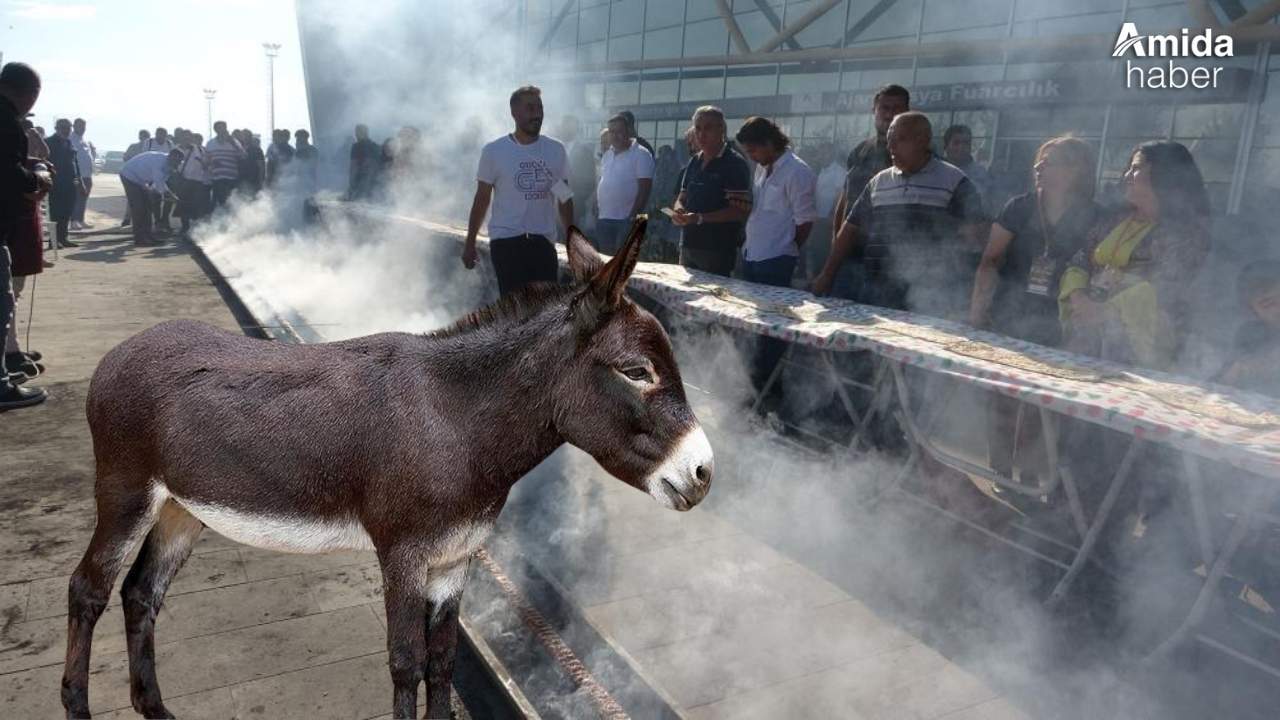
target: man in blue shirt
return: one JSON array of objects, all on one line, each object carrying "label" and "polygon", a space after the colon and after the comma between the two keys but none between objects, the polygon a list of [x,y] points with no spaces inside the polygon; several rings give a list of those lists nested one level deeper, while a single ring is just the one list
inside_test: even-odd
[{"label": "man in blue shirt", "polygon": [[732,272],[743,235],[743,223],[750,214],[751,192],[751,174],[745,159],[726,143],[727,127],[723,111],[713,106],[702,106],[693,115],[694,138],[699,151],[689,162],[685,169],[680,192],[674,205],[673,224],[682,228],[681,263],[686,267],[728,277]]}]

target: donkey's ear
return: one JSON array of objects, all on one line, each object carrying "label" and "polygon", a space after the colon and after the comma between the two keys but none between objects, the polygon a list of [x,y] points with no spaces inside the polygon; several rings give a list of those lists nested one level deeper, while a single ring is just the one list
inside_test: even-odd
[{"label": "donkey's ear", "polygon": [[632,274],[637,263],[647,224],[647,215],[638,215],[622,248],[595,276],[591,282],[592,291],[604,302],[606,308],[613,309],[620,305],[629,278]]},{"label": "donkey's ear", "polygon": [[569,266],[573,276],[577,282],[586,283],[599,273],[604,266],[603,260],[582,232],[575,226],[569,226],[566,243]]}]

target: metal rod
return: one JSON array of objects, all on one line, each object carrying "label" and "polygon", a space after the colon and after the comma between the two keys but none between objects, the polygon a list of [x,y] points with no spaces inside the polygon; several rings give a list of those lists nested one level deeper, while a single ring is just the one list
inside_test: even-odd
[{"label": "metal rod", "polygon": [[[772,51],[817,20],[837,5],[842,0],[825,0],[823,3],[814,7],[763,44],[756,52],[767,53]],[[720,0],[723,4],[724,0]]]},{"label": "metal rod", "polygon": [[[1152,652],[1148,659],[1156,658],[1169,653],[1203,622],[1221,581],[1225,575],[1233,558],[1252,526],[1258,514],[1258,507],[1269,505],[1269,502],[1257,502],[1263,498],[1257,497],[1257,493],[1251,493],[1254,497],[1247,498],[1244,511],[1238,516],[1230,531],[1223,547],[1210,566],[1201,589],[1187,616],[1177,630]],[[1274,500],[1274,492],[1268,494],[1267,500]]]},{"label": "metal rod", "polygon": [[1074,560],[1067,572],[1054,589],[1045,604],[1052,607],[1060,603],[1083,568],[1099,538],[1109,516],[1126,482],[1143,442],[1135,437],[1131,441],[1118,470],[1113,477],[1111,484],[1098,510],[1094,520],[1083,540]]},{"label": "metal rod", "polygon": [[737,23],[729,4],[728,0],[716,0],[717,8],[728,30],[730,36],[741,54],[749,54],[751,49]]},{"label": "metal rod", "polygon": [[1205,497],[1203,476],[1198,461],[1189,455],[1182,454],[1184,477],[1187,484],[1191,507],[1191,512],[1195,529],[1203,560],[1207,568],[1211,564],[1215,555],[1213,544],[1212,534]]}]

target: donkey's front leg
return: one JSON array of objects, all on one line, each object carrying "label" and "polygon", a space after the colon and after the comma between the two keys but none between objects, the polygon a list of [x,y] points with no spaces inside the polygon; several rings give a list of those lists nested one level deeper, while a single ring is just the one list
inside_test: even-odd
[{"label": "donkey's front leg", "polygon": [[427,662],[424,669],[427,686],[427,709],[425,717],[432,720],[448,720],[452,718],[451,707],[451,692],[456,653],[457,633],[460,603],[469,568],[469,559],[442,570],[432,570],[428,576],[428,614],[426,628],[428,647]]},{"label": "donkey's front leg", "polygon": [[426,562],[414,557],[392,557],[382,559],[388,640],[389,664],[393,687],[393,718],[407,719],[416,717],[417,690],[423,680],[427,654],[427,646],[423,620],[427,612],[427,586],[422,580],[426,571]]}]

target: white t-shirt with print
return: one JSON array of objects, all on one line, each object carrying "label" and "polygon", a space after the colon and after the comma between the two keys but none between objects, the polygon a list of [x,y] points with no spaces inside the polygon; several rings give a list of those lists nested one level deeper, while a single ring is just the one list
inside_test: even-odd
[{"label": "white t-shirt with print", "polygon": [[597,201],[600,219],[629,220],[639,188],[639,179],[653,179],[656,162],[650,152],[633,140],[630,148],[619,154],[612,146],[603,156],[601,175],[597,190]]},{"label": "white t-shirt with print", "polygon": [[477,180],[493,185],[494,189],[488,226],[489,238],[503,238],[531,234],[553,239],[557,236],[558,202],[552,191],[553,183],[564,182],[563,190],[568,191],[568,159],[565,147],[560,141],[543,135],[528,145],[519,144],[512,135],[506,135],[487,144],[482,150],[477,172]]}]

